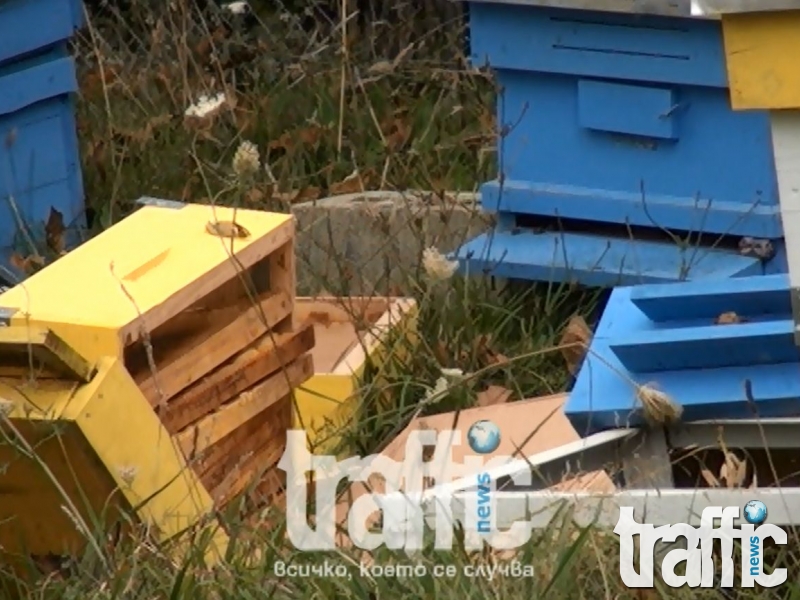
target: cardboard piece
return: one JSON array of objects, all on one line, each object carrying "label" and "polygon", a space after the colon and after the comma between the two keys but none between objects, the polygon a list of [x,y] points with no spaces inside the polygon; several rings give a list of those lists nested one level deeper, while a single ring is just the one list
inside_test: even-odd
[{"label": "cardboard piece", "polygon": [[[405,455],[406,443],[412,430],[429,429],[438,431],[455,430],[460,432],[461,443],[451,447],[452,460],[461,463],[469,456],[478,456],[469,447],[466,441],[466,434],[472,424],[483,419],[492,421],[499,427],[501,434],[500,444],[495,452],[482,456],[485,461],[496,456],[527,457],[581,439],[562,411],[568,394],[558,394],[549,396],[508,403],[477,407],[461,411],[456,422],[455,413],[445,413],[416,419],[381,453],[394,460],[402,461]],[[606,472],[599,471],[580,475],[561,482],[555,482],[551,489],[559,491],[591,491],[601,493],[612,493],[616,487]],[[337,507],[337,521],[345,528],[349,505],[368,490],[363,484],[357,483],[352,485]],[[383,491],[382,483],[378,477],[372,477],[369,482],[371,490],[378,493]],[[339,543],[347,543],[342,535]],[[374,513],[376,522],[379,514]]]}]

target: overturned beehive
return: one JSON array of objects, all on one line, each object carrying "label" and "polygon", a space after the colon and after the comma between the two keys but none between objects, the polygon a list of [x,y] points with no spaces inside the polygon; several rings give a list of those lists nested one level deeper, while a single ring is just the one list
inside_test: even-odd
[{"label": "overturned beehive", "polygon": [[[12,465],[0,474],[0,485],[14,491],[0,510],[0,548],[38,554],[71,552],[87,535],[76,532],[74,521],[94,522],[91,512],[102,508],[108,497],[116,497],[163,539],[170,539],[245,491],[252,491],[250,509],[264,503],[283,485],[275,467],[285,448],[286,430],[291,427],[293,389],[312,376],[312,326],[294,327],[294,220],[287,215],[189,205],[162,205],[143,208],[0,297],[0,310],[7,326],[0,330],[0,375],[4,382],[2,427],[9,434],[0,439],[0,464]],[[64,430],[70,432],[73,446],[58,442]],[[46,449],[45,456],[19,449],[25,447]],[[47,486],[56,492],[42,497],[41,490]]]}]

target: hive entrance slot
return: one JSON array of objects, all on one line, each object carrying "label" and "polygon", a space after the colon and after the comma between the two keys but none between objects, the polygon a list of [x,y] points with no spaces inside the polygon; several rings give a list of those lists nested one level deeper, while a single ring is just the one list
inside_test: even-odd
[{"label": "hive entrance slot", "polygon": [[668,242],[685,245],[688,249],[699,246],[712,247],[716,250],[738,250],[742,238],[738,236],[711,234],[703,234],[697,231],[670,230],[662,227],[655,223],[651,226],[640,226],[576,219],[566,219],[556,216],[548,216],[520,214],[514,216],[514,226],[521,229],[539,230],[556,232],[560,231],[574,233],[595,235],[601,237],[646,241],[651,242]]}]

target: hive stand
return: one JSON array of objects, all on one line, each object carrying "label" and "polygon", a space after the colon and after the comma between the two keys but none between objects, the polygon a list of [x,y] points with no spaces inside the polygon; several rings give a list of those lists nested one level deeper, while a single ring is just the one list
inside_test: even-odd
[{"label": "hive stand", "polygon": [[608,286],[723,278],[785,272],[777,185],[770,141],[770,121],[765,111],[739,112],[731,111],[720,20],[712,16],[692,14],[690,0],[673,2],[552,0],[477,0],[470,3],[471,60],[475,66],[490,66],[502,90],[498,98],[498,179],[481,186],[482,210],[496,214],[498,227],[461,247],[455,254],[468,274],[490,273],[501,278],[577,282],[587,285]]},{"label": "hive stand", "polygon": [[[564,502],[573,508],[572,518],[581,525],[615,526],[621,506],[634,506],[637,517],[659,526],[685,521],[698,526],[704,506],[742,506],[751,499],[765,502],[770,523],[795,526],[800,520],[800,487],[789,485],[773,488],[752,486],[746,489],[676,488],[670,452],[696,448],[758,449],[775,452],[800,449],[800,381],[800,353],[795,345],[798,319],[798,285],[800,273],[800,77],[794,59],[800,50],[800,0],[716,1],[707,2],[721,17],[733,107],[737,110],[769,109],[782,217],[786,234],[789,274],[721,281],[616,289],[565,411],[578,429],[588,435],[579,442],[508,464],[493,474],[498,486],[497,526],[504,529],[519,519],[531,519],[535,528],[548,526]],[[645,384],[649,378],[685,406],[681,424],[662,428],[646,427],[633,399],[633,384]],[[557,493],[540,490],[570,472],[592,471],[601,468],[622,472],[621,491],[605,496],[587,493]],[[474,501],[474,478],[437,491],[443,501],[452,497],[455,517],[465,523],[465,506]],[[538,480],[531,486],[515,486],[508,476],[529,470],[531,464]],[[435,498],[428,500],[428,515],[435,513]]]}]

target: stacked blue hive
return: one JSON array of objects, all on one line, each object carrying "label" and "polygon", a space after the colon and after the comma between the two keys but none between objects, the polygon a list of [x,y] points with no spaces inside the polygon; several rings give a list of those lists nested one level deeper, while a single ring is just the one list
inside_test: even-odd
[{"label": "stacked blue hive", "polygon": [[[457,254],[470,272],[490,272],[501,277],[535,280],[570,281],[602,286],[737,276],[786,271],[779,244],[782,235],[768,115],[762,112],[742,113],[731,111],[720,22],[712,20],[577,10],[487,0],[469,3],[472,63],[490,66],[502,90],[496,102],[501,137],[498,142],[499,178],[481,187],[482,209],[498,216],[497,230],[469,242]],[[737,242],[746,237],[773,240],[778,260],[741,255]]]},{"label": "stacked blue hive", "polygon": [[648,3],[665,13],[686,5],[683,15],[634,14],[628,10],[605,12],[585,10],[589,3],[575,1],[574,8],[552,8],[553,2],[495,0],[470,2],[471,57],[475,65],[490,65],[498,81],[499,177],[481,187],[482,209],[497,215],[496,229],[469,242],[455,253],[465,271],[510,278],[620,287],[613,291],[566,407],[567,415],[582,435],[613,427],[643,424],[635,392],[639,385],[652,384],[684,406],[684,420],[797,415],[800,396],[800,352],[796,345],[769,119],[765,112],[735,112],[731,109],[720,21],[690,17],[689,2]]},{"label": "stacked blue hive", "polygon": [[83,190],[73,100],[78,88],[74,63],[67,50],[67,42],[83,24],[83,6],[81,0],[3,0],[0,4],[0,264],[8,270],[10,255],[16,251],[26,257],[33,252],[22,233],[25,229],[34,243],[44,242],[44,227],[52,208],[60,212],[66,225],[81,226],[84,220]]}]

